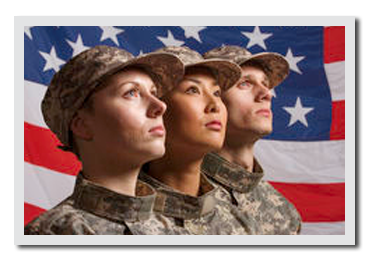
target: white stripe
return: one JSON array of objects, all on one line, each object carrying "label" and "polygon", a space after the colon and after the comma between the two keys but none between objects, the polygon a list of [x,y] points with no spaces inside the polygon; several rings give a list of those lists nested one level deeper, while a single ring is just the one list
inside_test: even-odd
[{"label": "white stripe", "polygon": [[318,223],[302,223],[301,234],[302,235],[345,235],[345,222],[333,222],[327,223],[322,222]]},{"label": "white stripe", "polygon": [[47,89],[45,85],[25,80],[24,81],[24,121],[44,128],[48,128],[44,121],[41,110],[41,102]]},{"label": "white stripe", "polygon": [[341,61],[339,62],[324,64],[324,66],[325,70],[330,89],[332,98],[332,102],[333,101],[345,100],[345,61]]},{"label": "white stripe", "polygon": [[24,163],[24,201],[26,202],[44,209],[49,209],[55,206],[64,199],[72,193],[75,181],[75,177],[61,173],[41,167],[25,162]]},{"label": "white stripe", "polygon": [[256,145],[255,153],[258,160],[264,169],[266,180],[278,182],[299,183],[341,183],[345,182],[345,144],[344,140],[336,141],[299,142],[288,141],[259,140]]}]

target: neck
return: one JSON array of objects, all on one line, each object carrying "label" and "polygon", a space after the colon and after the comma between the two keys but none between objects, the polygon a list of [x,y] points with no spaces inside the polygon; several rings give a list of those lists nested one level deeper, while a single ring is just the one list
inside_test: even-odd
[{"label": "neck", "polygon": [[254,138],[243,136],[244,137],[236,136],[231,136],[231,135],[226,138],[223,148],[217,153],[223,157],[227,160],[231,162],[239,165],[245,168],[248,172],[253,172],[254,164],[254,145],[257,140],[250,140]]},{"label": "neck", "polygon": [[118,193],[131,196],[135,196],[135,194],[137,179],[140,169],[140,165],[131,164],[126,161],[106,161],[107,163],[104,162],[104,159],[91,159],[91,156],[90,159],[82,159],[83,173],[87,179],[104,187]]},{"label": "neck", "polygon": [[201,165],[204,155],[205,154],[197,154],[190,152],[174,152],[170,149],[167,149],[165,156],[160,159],[150,162],[148,170],[148,174],[153,177],[165,184],[183,193],[193,196],[197,196],[199,190],[200,182]]}]

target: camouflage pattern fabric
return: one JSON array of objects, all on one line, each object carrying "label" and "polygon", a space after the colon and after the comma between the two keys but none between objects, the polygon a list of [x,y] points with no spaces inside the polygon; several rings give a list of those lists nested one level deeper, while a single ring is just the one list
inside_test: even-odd
[{"label": "camouflage pattern fabric", "polygon": [[139,176],[139,179],[147,183],[156,189],[157,193],[154,209],[155,212],[161,215],[164,223],[173,229],[184,228],[189,234],[196,235],[240,235],[255,234],[255,225],[248,220],[245,216],[240,214],[234,206],[224,201],[218,200],[216,196],[219,192],[217,188],[202,174],[198,196],[194,197],[177,191],[152,177],[142,171]]},{"label": "camouflage pattern fabric", "polygon": [[294,206],[281,194],[276,190],[267,182],[262,180],[263,174],[263,170],[255,158],[255,168],[253,173],[249,172],[242,167],[226,160],[217,154],[209,152],[203,160],[202,171],[204,173],[220,187],[216,195],[218,199],[228,203],[234,205],[238,210],[249,222],[249,225],[253,223],[256,234],[271,235],[292,235],[299,234],[301,226],[301,219],[300,215]]},{"label": "camouflage pattern fabric", "polygon": [[145,183],[138,181],[136,191],[136,197],[129,196],[117,193],[95,184],[87,180],[80,173],[77,178],[75,188],[73,194],[68,198],[52,209],[46,212],[28,224],[24,230],[24,235],[153,235],[176,234],[189,234],[183,229],[178,229],[174,230],[164,224],[160,216],[152,212],[156,194],[154,189]]},{"label": "camouflage pattern fabric", "polygon": [[236,64],[230,61],[222,59],[204,59],[201,54],[185,46],[179,47],[172,46],[168,46],[157,50],[154,52],[169,53],[175,55],[182,61],[186,68],[192,67],[201,66],[205,67],[211,70],[217,81],[219,85],[222,90],[226,90],[230,88],[240,79],[241,75],[241,71],[240,67]]},{"label": "camouflage pattern fabric", "polygon": [[250,53],[247,49],[238,46],[228,45],[224,45],[224,46],[213,49],[205,53],[203,56],[206,59],[223,59],[231,61],[241,66],[249,61],[255,61],[260,63],[264,68],[265,73],[269,79],[270,88],[273,88],[280,84],[289,74],[289,64],[287,60],[281,55],[277,53],[266,52],[255,54]]},{"label": "camouflage pattern fabric", "polygon": [[94,92],[101,88],[100,86],[105,79],[110,76],[129,66],[136,66],[140,67],[150,75],[157,87],[159,97],[175,87],[182,78],[184,73],[184,67],[181,61],[174,55],[167,53],[150,53],[136,58],[130,53],[122,49],[101,45],[89,49],[77,55],[67,62],[53,77],[41,104],[41,108],[44,119],[51,131],[56,134],[59,139],[66,147],[70,146],[70,133],[69,129],[70,123],[77,110],[81,108],[86,99]]}]

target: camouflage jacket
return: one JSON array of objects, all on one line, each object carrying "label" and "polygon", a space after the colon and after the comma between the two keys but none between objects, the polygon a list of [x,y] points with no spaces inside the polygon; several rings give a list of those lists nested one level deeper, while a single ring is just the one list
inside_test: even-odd
[{"label": "camouflage jacket", "polygon": [[93,183],[84,178],[81,173],[77,177],[73,194],[58,205],[52,209],[44,213],[28,224],[24,230],[24,235],[93,235],[98,234],[103,235],[139,235],[178,234],[182,231],[176,231],[164,226],[160,219],[160,215],[153,213],[153,208],[156,194],[154,189],[145,183],[138,181],[136,189],[136,197],[120,194]]},{"label": "camouflage jacket", "polygon": [[244,235],[253,233],[247,226],[247,220],[239,220],[245,218],[237,211],[236,207],[219,200],[215,196],[218,190],[202,173],[199,192],[197,197],[192,196],[179,192],[150,176],[142,171],[139,176],[140,179],[155,188],[157,192],[154,208],[155,212],[161,214],[162,220],[166,226],[170,227],[175,230],[180,229],[186,230],[188,234],[195,235]]},{"label": "camouflage jacket", "polygon": [[251,224],[253,223],[256,234],[276,235],[299,234],[301,226],[301,218],[295,207],[281,194],[276,190],[267,182],[261,179],[264,174],[262,169],[255,158],[254,161],[255,166],[253,173],[249,172],[242,167],[226,160],[220,156],[214,153],[210,153],[204,158],[202,166],[202,171],[218,185],[221,187],[220,192],[217,193],[217,198],[235,205],[238,209]]}]

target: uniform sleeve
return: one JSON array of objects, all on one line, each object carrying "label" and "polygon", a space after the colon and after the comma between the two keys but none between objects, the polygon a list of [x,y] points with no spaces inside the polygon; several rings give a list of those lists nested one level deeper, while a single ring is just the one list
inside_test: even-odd
[{"label": "uniform sleeve", "polygon": [[96,233],[95,232],[83,217],[78,214],[75,214],[72,213],[65,215],[53,220],[53,221],[48,227],[48,231],[50,234],[59,235],[93,235]]},{"label": "uniform sleeve", "polygon": [[71,212],[67,213],[57,212],[47,212],[46,214],[42,215],[34,220],[30,223],[24,228],[24,234],[27,235],[94,235],[96,232],[92,229],[88,223],[80,214]]}]

